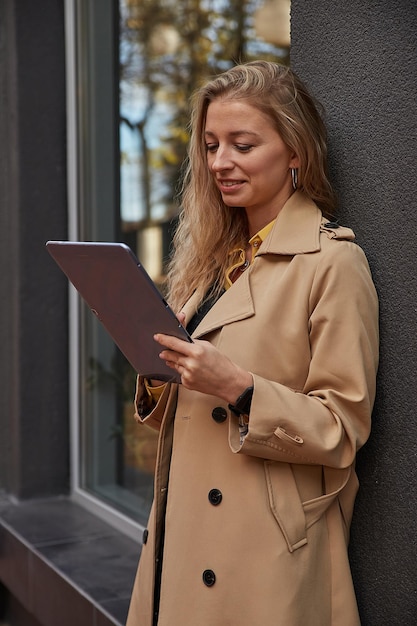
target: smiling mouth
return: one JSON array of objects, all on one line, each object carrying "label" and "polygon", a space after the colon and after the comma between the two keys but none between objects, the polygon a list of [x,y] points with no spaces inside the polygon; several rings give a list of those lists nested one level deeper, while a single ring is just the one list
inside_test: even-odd
[{"label": "smiling mouth", "polygon": [[230,189],[241,185],[245,182],[242,180],[232,180],[234,181],[226,180],[227,181],[220,180],[219,182],[218,180],[218,184],[221,188],[225,188]]}]

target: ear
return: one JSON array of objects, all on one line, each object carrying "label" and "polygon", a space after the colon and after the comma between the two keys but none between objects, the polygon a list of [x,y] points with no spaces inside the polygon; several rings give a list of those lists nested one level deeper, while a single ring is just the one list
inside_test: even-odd
[{"label": "ear", "polygon": [[297,154],[296,153],[292,153],[289,164],[290,169],[291,168],[297,168],[297,170],[300,166],[300,160]]}]

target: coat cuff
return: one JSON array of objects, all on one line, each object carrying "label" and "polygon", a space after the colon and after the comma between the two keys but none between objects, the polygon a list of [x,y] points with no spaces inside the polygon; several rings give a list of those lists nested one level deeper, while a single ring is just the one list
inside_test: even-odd
[{"label": "coat cuff", "polygon": [[134,417],[138,423],[145,423],[154,428],[159,429],[163,413],[164,408],[168,400],[173,383],[168,383],[156,388],[157,393],[152,393],[146,379],[140,375],[137,378],[136,391],[134,403],[135,409]]}]

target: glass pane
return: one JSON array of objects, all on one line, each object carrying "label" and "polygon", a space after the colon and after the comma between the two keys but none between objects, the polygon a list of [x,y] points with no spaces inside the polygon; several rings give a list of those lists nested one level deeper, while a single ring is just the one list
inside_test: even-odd
[{"label": "glass pane", "polygon": [[190,96],[198,85],[208,76],[215,74],[233,65],[235,59],[246,60],[261,58],[288,62],[289,48],[289,0],[182,0],[120,0],[120,137],[121,159],[121,215],[124,228],[140,229],[148,223],[161,222],[171,219],[175,213],[173,194],[188,140],[187,128]]},{"label": "glass pane", "polygon": [[[125,241],[135,251],[155,282],[162,287],[164,276],[164,262],[167,258],[177,210],[175,199],[177,181],[187,145],[190,95],[205,78],[231,67],[235,61],[260,58],[289,63],[289,0],[118,0],[118,15],[112,14],[112,0],[90,0],[89,21],[94,20],[94,28],[89,30],[89,56],[96,61],[89,73],[90,105],[86,133],[90,137],[89,183],[91,206],[84,209],[85,239]],[[150,509],[157,439],[157,433],[145,426],[136,425],[133,418],[134,372],[89,312],[84,313],[82,374],[85,392],[83,396],[83,486],[135,519],[145,523]],[[100,39],[100,26],[105,9],[118,29],[112,45],[103,23]],[[91,189],[100,189],[100,203],[92,198]],[[103,125],[98,129],[94,113],[98,113]],[[118,67],[111,67],[116,55]],[[115,84],[108,84],[110,74]],[[101,144],[93,149],[95,140]]]}]

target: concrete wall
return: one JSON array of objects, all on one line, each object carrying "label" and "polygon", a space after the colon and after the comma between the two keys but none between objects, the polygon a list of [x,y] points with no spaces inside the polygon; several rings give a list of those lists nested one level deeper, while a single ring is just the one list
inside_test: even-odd
[{"label": "concrete wall", "polygon": [[417,377],[417,208],[417,3],[413,0],[351,0],[347,2],[292,0],[292,37],[291,64],[325,106],[330,139],[330,155],[332,176],[340,197],[339,221],[353,228],[369,259],[380,298],[381,358],[378,395],[374,412],[372,437],[358,456],[358,471],[361,483],[352,532],[351,559],[363,626],[413,626],[417,613],[417,472],[416,465],[417,411],[416,407]]},{"label": "concrete wall", "polygon": [[41,2],[2,0],[0,4],[0,300],[0,376],[2,383],[0,398],[0,486],[18,498],[36,497],[66,492],[68,488],[68,344],[66,303],[68,285],[43,248],[47,239],[65,239],[67,219],[66,200],[66,136],[64,0],[45,0]]}]

